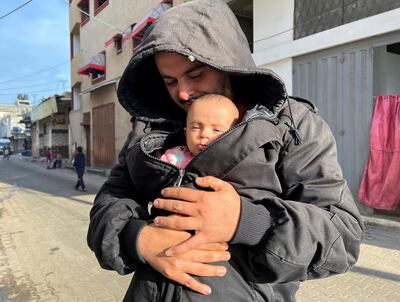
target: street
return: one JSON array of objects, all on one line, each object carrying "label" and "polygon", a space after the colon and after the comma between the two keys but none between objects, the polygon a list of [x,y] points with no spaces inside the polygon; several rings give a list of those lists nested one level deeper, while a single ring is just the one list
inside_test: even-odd
[{"label": "street", "polygon": [[[92,174],[85,174],[85,181],[89,192],[79,192],[74,189],[76,178],[74,171],[69,169],[56,169],[46,170],[44,162],[29,162],[17,156],[12,156],[10,161],[0,160],[0,302],[31,301],[121,301],[132,276],[120,276],[114,272],[101,269],[86,243],[86,236],[89,212],[96,192],[104,181],[105,177]],[[400,228],[368,225],[359,261],[350,273],[321,280],[302,282],[296,301],[350,301],[400,301]]]}]

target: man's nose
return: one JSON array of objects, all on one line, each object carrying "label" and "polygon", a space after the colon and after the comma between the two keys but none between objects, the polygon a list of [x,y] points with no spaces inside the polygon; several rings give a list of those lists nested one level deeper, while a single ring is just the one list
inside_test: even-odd
[{"label": "man's nose", "polygon": [[185,81],[181,81],[180,80],[178,90],[179,88],[178,95],[179,93],[179,98],[183,100],[187,100],[191,98],[192,94],[191,87]]}]

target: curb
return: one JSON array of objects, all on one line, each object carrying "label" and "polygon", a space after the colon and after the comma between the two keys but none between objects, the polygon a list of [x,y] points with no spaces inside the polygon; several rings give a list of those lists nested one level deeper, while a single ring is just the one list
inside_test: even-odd
[{"label": "curb", "polygon": [[379,218],[370,216],[362,216],[362,219],[365,225],[369,225],[386,227],[391,228],[400,229],[400,222],[395,220]]}]

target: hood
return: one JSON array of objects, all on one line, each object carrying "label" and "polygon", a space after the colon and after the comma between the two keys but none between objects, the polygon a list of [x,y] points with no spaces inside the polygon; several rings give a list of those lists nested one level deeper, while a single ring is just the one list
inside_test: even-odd
[{"label": "hood", "polygon": [[157,70],[153,56],[157,52],[175,52],[195,59],[231,75],[230,76],[235,96],[240,95],[245,101],[249,112],[256,110],[275,118],[287,97],[286,90],[282,81],[277,75],[267,69],[257,68],[254,62],[245,36],[235,16],[225,2],[221,0],[195,0],[172,8],[163,13],[148,29],[141,44],[125,70],[118,86],[118,97],[121,104],[133,117],[144,121],[159,122],[170,120],[183,120],[185,113],[181,108],[172,101]]}]

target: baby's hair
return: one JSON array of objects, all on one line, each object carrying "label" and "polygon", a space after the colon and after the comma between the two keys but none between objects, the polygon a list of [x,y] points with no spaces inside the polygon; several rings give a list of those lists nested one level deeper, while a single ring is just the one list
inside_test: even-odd
[{"label": "baby's hair", "polygon": [[[235,102],[229,98],[225,96],[220,94],[216,94],[210,93],[211,94],[206,94],[197,98],[195,102],[198,102],[210,100],[216,101],[216,102],[224,100],[230,102],[239,112],[239,109]],[[240,118],[235,120],[233,124],[234,125],[235,125],[239,122]],[[190,106],[188,110],[188,114],[190,112],[191,108],[195,108],[191,106]],[[239,114],[240,116],[240,111]]]}]

